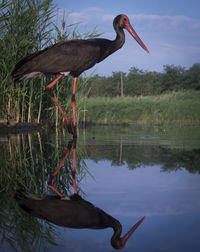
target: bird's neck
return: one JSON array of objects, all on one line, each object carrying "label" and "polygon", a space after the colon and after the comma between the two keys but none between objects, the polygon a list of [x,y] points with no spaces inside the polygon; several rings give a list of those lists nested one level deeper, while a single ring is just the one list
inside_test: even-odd
[{"label": "bird's neck", "polygon": [[114,47],[116,51],[117,50],[121,48],[125,42],[125,35],[123,29],[122,29],[117,26],[115,27],[114,28],[116,32],[116,36],[115,40],[111,41],[113,42],[113,49]]},{"label": "bird's neck", "polygon": [[120,238],[122,231],[122,227],[120,223],[120,221],[119,223],[116,219],[116,221],[112,227],[114,231],[114,233],[112,237],[111,238],[111,245],[115,248],[119,248],[120,242]]},{"label": "bird's neck", "polygon": [[118,26],[114,26],[114,28],[116,32],[116,36],[115,40],[108,40],[103,39],[104,43],[101,43],[105,46],[102,46],[101,51],[101,55],[98,62],[102,61],[103,60],[110,55],[122,47],[125,41],[125,35],[123,29],[119,28]]}]

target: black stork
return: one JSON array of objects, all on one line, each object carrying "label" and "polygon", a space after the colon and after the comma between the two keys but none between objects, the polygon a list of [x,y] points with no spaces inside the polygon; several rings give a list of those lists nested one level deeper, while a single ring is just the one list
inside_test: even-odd
[{"label": "black stork", "polygon": [[19,191],[15,193],[15,198],[21,208],[33,216],[49,221],[57,225],[71,228],[80,229],[86,228],[91,229],[104,229],[109,227],[113,228],[114,232],[113,236],[111,238],[111,244],[115,249],[119,249],[124,247],[128,239],[143,221],[145,217],[141,218],[122,238],[120,237],[122,232],[122,227],[119,221],[99,208],[96,207],[91,203],[81,198],[78,194],[74,194],[69,197],[61,198],[58,196],[52,196],[36,194],[29,193],[27,192]]},{"label": "black stork", "polygon": [[[148,54],[149,52],[147,48],[132,27],[127,16],[123,14],[114,17],[113,25],[116,32],[116,36],[115,40],[111,40],[99,38],[84,40],[71,40],[57,43],[43,50],[34,53],[28,56],[17,63],[13,72],[12,75],[15,80],[25,80],[30,78],[39,77],[49,74],[60,74],[53,82],[48,85],[46,89],[61,112],[66,122],[68,130],[75,138],[77,137],[76,126],[75,103],[75,93],[78,76],[84,71],[94,66],[95,64],[100,62],[113,53],[122,47],[125,41],[125,35],[123,29],[126,29],[131,35]],[[72,125],[53,95],[51,89],[61,77],[68,74],[72,75],[74,78],[72,97],[73,125]]]}]

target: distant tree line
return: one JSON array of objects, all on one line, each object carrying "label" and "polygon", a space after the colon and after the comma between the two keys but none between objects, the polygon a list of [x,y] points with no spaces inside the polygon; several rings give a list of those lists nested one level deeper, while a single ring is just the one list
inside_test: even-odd
[{"label": "distant tree line", "polygon": [[[187,70],[184,67],[171,65],[164,65],[164,70],[162,73],[158,72],[150,72],[141,70],[133,66],[128,73],[123,73],[123,92],[125,96],[135,96],[144,95],[142,96],[151,95],[157,95],[168,92],[172,91],[189,90],[189,89],[196,90],[200,90],[200,63],[196,63]],[[91,78],[89,82],[90,84],[90,91],[89,96],[112,97],[121,96],[121,72],[113,72],[112,76],[107,77],[103,76],[96,75]]]}]

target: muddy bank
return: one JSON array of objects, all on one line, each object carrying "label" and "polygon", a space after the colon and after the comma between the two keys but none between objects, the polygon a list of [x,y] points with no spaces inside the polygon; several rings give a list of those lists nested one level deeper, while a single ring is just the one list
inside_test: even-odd
[{"label": "muddy bank", "polygon": [[42,125],[38,123],[19,123],[13,120],[0,119],[0,133],[17,133],[29,131],[38,131],[42,129]]}]

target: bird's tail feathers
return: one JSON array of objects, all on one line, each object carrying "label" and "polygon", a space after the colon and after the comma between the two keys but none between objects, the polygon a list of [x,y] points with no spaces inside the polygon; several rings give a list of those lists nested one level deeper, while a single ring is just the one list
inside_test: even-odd
[{"label": "bird's tail feathers", "polygon": [[38,72],[34,71],[36,72],[24,73],[20,73],[18,74],[17,72],[13,72],[12,75],[13,78],[15,82],[19,81],[23,81],[33,78],[40,78],[44,76],[45,75],[41,72]]},{"label": "bird's tail feathers", "polygon": [[16,195],[14,196],[16,200],[22,200],[29,199],[38,200],[42,200],[47,197],[45,196],[47,195],[35,194],[23,191],[18,191],[14,194]]}]

